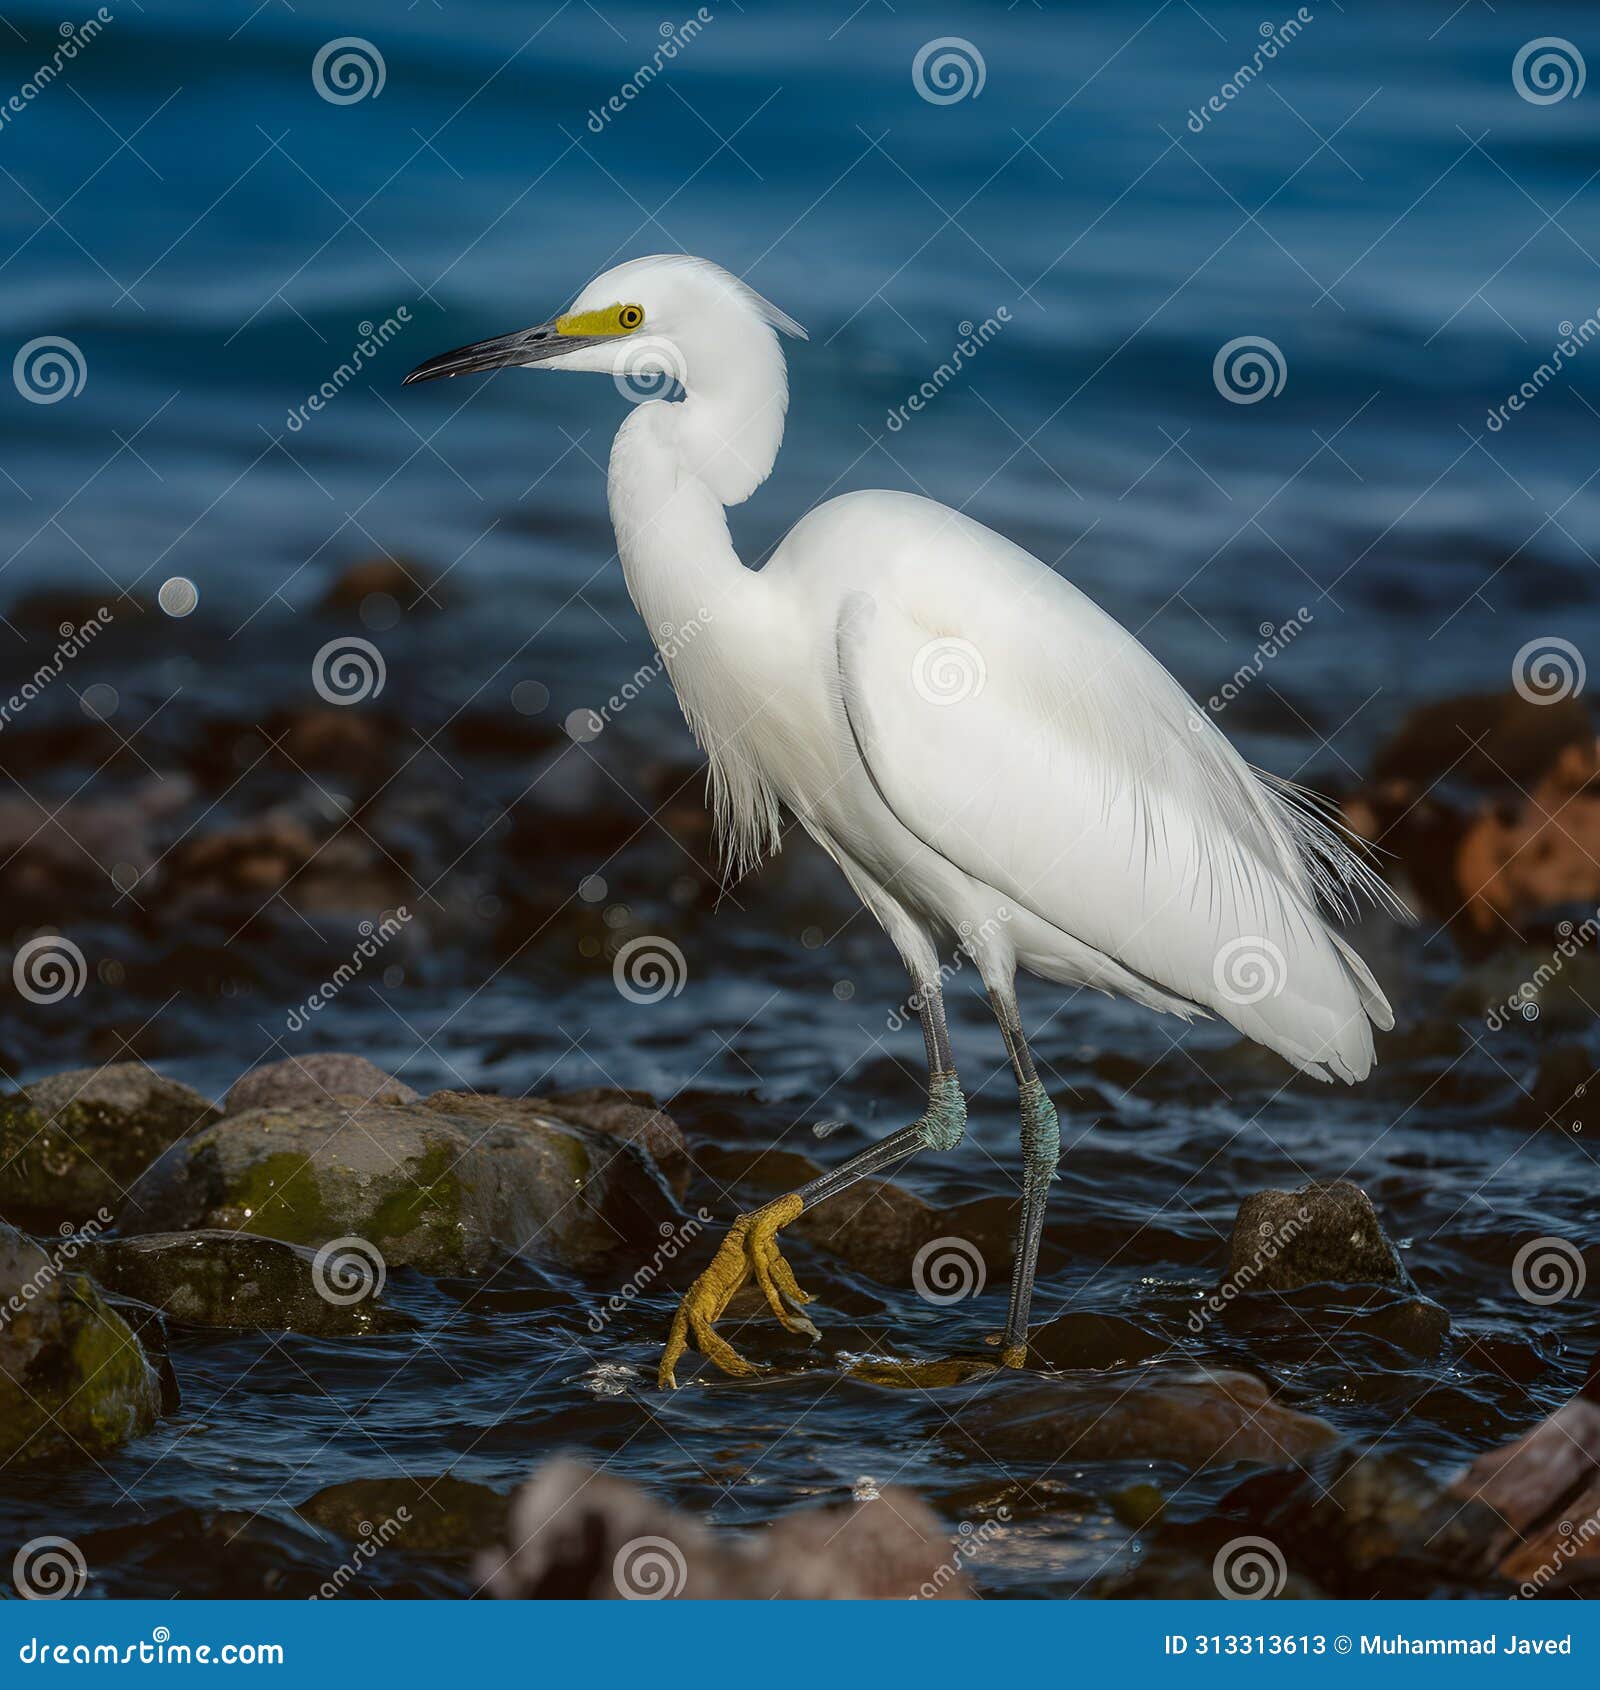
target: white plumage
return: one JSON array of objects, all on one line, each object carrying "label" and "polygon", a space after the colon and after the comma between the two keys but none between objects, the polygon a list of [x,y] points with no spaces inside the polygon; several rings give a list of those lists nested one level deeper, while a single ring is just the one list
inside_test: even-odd
[{"label": "white plumage", "polygon": [[[496,351],[494,360],[632,375],[659,368],[682,383],[681,402],[638,404],[615,437],[608,494],[628,590],[659,643],[691,728],[709,756],[719,824],[733,863],[745,868],[778,843],[782,806],[820,843],[887,931],[919,987],[937,979],[940,948],[965,943],[1006,1022],[1016,968],[1188,1017],[1212,1011],[1313,1076],[1359,1081],[1374,1063],[1372,1026],[1391,1027],[1391,1010],[1366,967],[1326,921],[1357,890],[1382,895],[1378,882],[1292,787],[1257,775],[1142,645],[1066,580],[1005,538],[946,506],[898,492],[859,492],[829,501],[800,520],[759,573],[737,558],[723,514],[767,478],[781,441],[788,383],[776,331],[803,332],[731,275],[700,259],[656,258],[626,263],[591,282],[571,309],[580,316],[635,302],[644,312],[639,332],[562,351],[541,330],[526,361]],[[1008,1032],[1020,1081],[1034,1085],[1032,1066],[1013,1015]],[[470,348],[423,367],[422,375],[473,367]],[[936,1078],[944,1048],[927,1029]]]}]

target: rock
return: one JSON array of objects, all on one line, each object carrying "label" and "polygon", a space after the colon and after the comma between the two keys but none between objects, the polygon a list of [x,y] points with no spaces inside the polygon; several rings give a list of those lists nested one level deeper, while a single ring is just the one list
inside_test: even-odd
[{"label": "rock", "polygon": [[295,1512],[322,1529],[349,1542],[360,1542],[385,1531],[389,1522],[404,1529],[387,1533],[385,1540],[411,1552],[444,1553],[480,1550],[485,1541],[498,1541],[505,1533],[510,1500],[485,1487],[447,1474],[428,1478],[401,1477],[353,1480],[329,1486],[298,1505]]},{"label": "rock", "polygon": [[[1476,1558],[1485,1567],[1516,1556],[1519,1546],[1539,1534],[1541,1524],[1554,1522],[1552,1515],[1567,1500],[1600,1483],[1600,1404],[1580,1393],[1518,1440],[1480,1455],[1451,1485],[1451,1494],[1462,1502],[1472,1502],[1487,1510],[1489,1523],[1478,1539]],[[1513,1576],[1528,1577],[1525,1570]]]},{"label": "rock", "polygon": [[1575,1584],[1600,1581],[1600,1480],[1596,1479],[1581,1493],[1568,1500],[1499,1563],[1499,1575],[1519,1584],[1519,1595],[1528,1598]]},{"label": "rock", "polygon": [[1450,1547],[1452,1532],[1460,1526],[1461,1506],[1450,1502],[1439,1483],[1409,1458],[1378,1452],[1341,1454],[1310,1472],[1273,1473],[1249,1478],[1225,1499],[1222,1511],[1231,1518],[1244,1515],[1251,1531],[1266,1537],[1329,1593],[1344,1597],[1426,1594],[1444,1581],[1460,1579]]},{"label": "rock", "polygon": [[324,611],[358,610],[371,595],[382,594],[394,599],[401,608],[433,611],[441,608],[444,598],[433,571],[418,562],[385,554],[357,561],[345,567],[330,585],[319,607]]},{"label": "rock", "polygon": [[1031,1355],[1048,1366],[1066,1369],[1108,1369],[1128,1366],[1165,1354],[1173,1347],[1167,1341],[1120,1317],[1088,1312],[1067,1312],[1031,1332],[1028,1341]]},{"label": "rock", "polygon": [[407,1264],[432,1273],[475,1273],[513,1253],[544,1257],[581,1271],[602,1267],[621,1250],[654,1246],[679,1218],[675,1203],[658,1174],[638,1150],[585,1127],[505,1113],[495,1101],[444,1093],[424,1103],[407,1105],[317,1103],[231,1115],[175,1147],[150,1170],[120,1222],[124,1231],[244,1230],[313,1247],[347,1237],[375,1246],[389,1268]]},{"label": "rock", "polygon": [[1405,780],[1427,788],[1446,776],[1488,787],[1531,786],[1569,748],[1592,744],[1595,729],[1588,705],[1579,696],[1538,704],[1513,690],[1502,693],[1459,696],[1423,705],[1409,712],[1376,755],[1373,773],[1377,781]]},{"label": "rock", "polygon": [[148,1431],[160,1413],[160,1380],[125,1321],[111,1310],[62,1242],[53,1257],[12,1228],[0,1222],[0,1463],[22,1466],[95,1458]]},{"label": "rock", "polygon": [[1223,1284],[1237,1291],[1288,1291],[1319,1283],[1357,1283],[1410,1288],[1410,1281],[1365,1192],[1349,1182],[1313,1183],[1291,1193],[1273,1189],[1249,1196],[1240,1205],[1230,1239],[1229,1261]]},{"label": "rock", "polygon": [[591,1129],[635,1144],[680,1189],[688,1180],[689,1162],[687,1143],[675,1122],[649,1100],[639,1101],[638,1095],[608,1088],[590,1088],[547,1097],[505,1098],[485,1094],[442,1092],[427,1100],[429,1106],[471,1118],[530,1123],[535,1126],[563,1123]]},{"label": "rock", "polygon": [[409,1329],[415,1323],[381,1302],[372,1263],[363,1274],[360,1263],[352,1258],[353,1279],[330,1260],[319,1265],[313,1250],[279,1240],[231,1231],[206,1230],[94,1241],[84,1257],[95,1278],[106,1287],[149,1304],[180,1324],[209,1328],[293,1331],[317,1335],[340,1336]]},{"label": "rock", "polygon": [[696,1518],[675,1513],[626,1480],[563,1459],[541,1469],[512,1499],[508,1547],[479,1555],[476,1572],[491,1594],[502,1598],[839,1599],[965,1599],[973,1593],[960,1564],[971,1549],[954,1546],[928,1508],[914,1494],[890,1488],[868,1500],[792,1512],[754,1536],[713,1533]]},{"label": "rock", "polygon": [[1155,1364],[1086,1378],[1003,1378],[979,1390],[950,1423],[953,1434],[993,1457],[1062,1462],[1130,1460],[1174,1462],[1192,1470],[1237,1462],[1290,1463],[1337,1442],[1339,1434],[1325,1421],[1276,1403],[1264,1382],[1246,1373]]},{"label": "rock", "polygon": [[402,1104],[416,1101],[420,1094],[361,1056],[346,1053],[320,1052],[266,1064],[253,1069],[236,1081],[224,1099],[224,1114],[235,1115],[263,1107],[283,1107],[300,1103],[321,1103],[341,1096],[380,1104]]},{"label": "rock", "polygon": [[123,1062],[95,1069],[72,1070],[40,1080],[0,1100],[0,1204],[10,1210],[83,1222],[105,1209],[108,1220],[144,1169],[174,1143],[217,1118],[215,1107],[197,1092],[137,1062]]},{"label": "rock", "polygon": [[1537,912],[1572,903],[1592,909],[1600,897],[1600,752],[1593,742],[1564,749],[1554,766],[1527,792],[1503,803],[1487,804],[1469,823],[1457,852],[1456,871],[1467,923],[1485,937],[1498,937],[1508,928],[1524,928]]},{"label": "rock", "polygon": [[[850,1189],[849,1197],[802,1214],[789,1229],[882,1284],[910,1286],[918,1252],[928,1245],[933,1252],[947,1235],[942,1213],[908,1190],[885,1181],[866,1178]],[[960,1240],[949,1245],[953,1264],[959,1251]]]},{"label": "rock", "polygon": [[208,833],[188,836],[169,853],[166,878],[172,901],[166,916],[175,924],[241,908],[257,913],[274,893],[281,893],[295,909],[309,913],[359,914],[376,921],[415,896],[415,886],[394,861],[357,827],[344,824],[329,831],[326,824],[287,808],[275,808]]}]

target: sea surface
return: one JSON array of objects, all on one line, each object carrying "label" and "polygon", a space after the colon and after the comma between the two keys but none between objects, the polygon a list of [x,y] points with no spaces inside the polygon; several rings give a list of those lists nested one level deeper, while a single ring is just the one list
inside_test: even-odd
[{"label": "sea surface", "polygon": [[[1600,143],[1593,102],[1513,79],[1519,49],[1548,35],[1600,54],[1591,7],[1353,0],[1274,12],[1258,5],[745,0],[683,13],[629,3],[107,3],[108,22],[0,123],[0,387],[0,675],[18,689],[100,605],[107,630],[0,725],[4,940],[69,933],[90,965],[82,993],[50,1007],[0,996],[0,1059],[11,1082],[134,1053],[217,1098],[253,1064],[316,1049],[361,1051],[416,1087],[535,1092],[608,1084],[664,1099],[696,1147],[799,1149],[829,1164],[918,1112],[921,1048],[893,951],[800,837],[752,881],[723,887],[704,828],[694,750],[623,587],[604,506],[605,455],[628,402],[608,381],[523,372],[401,390],[406,370],[444,349],[547,319],[620,258],[682,250],[720,261],[795,316],[788,434],[773,477],[730,522],[753,563],[814,503],[856,487],[925,491],[1029,546],[1134,630],[1258,765],[1329,792],[1350,790],[1411,706],[1508,685],[1519,650],[1551,635],[1600,653],[1600,346],[1580,346],[1519,410],[1498,411],[1600,307]],[[1459,1005],[1463,958],[1450,931],[1373,919],[1358,936],[1400,1017],[1371,1084],[1333,1092],[1129,1005],[1033,985],[1023,1007],[1066,1138],[1036,1314],[1117,1313],[1198,1358],[1250,1367],[1347,1436],[1445,1473],[1570,1395],[1594,1347],[1593,1296],[1538,1308],[1516,1293],[1510,1263],[1530,1237],[1595,1240],[1595,1152],[1576,1135],[1543,1130],[1529,1099],[1547,1024],[1491,1034]],[[517,1263],[485,1281],[390,1280],[424,1335],[364,1340],[172,1334],[182,1407],[113,1459],[51,1475],[0,1475],[0,1544],[58,1532],[85,1548],[95,1595],[305,1593],[344,1555],[292,1509],[345,1478],[452,1472],[507,1492],[549,1453],[574,1450],[731,1529],[891,1480],[921,1492],[954,1530],[1008,1501],[1015,1519],[973,1573],[987,1593],[1038,1597],[1089,1590],[1142,1553],[1110,1499],[1135,1479],[1160,1484],[1173,1516],[1202,1518],[1240,1477],[1127,1462],[1038,1475],[954,1449],[938,1401],[842,1380],[838,1355],[861,1337],[925,1354],[974,1345],[1000,1322],[1005,1285],[946,1309],[801,1250],[835,1335],[813,1354],[766,1341],[767,1379],[653,1394],[653,1357],[675,1295],[655,1285],[597,1338],[585,1315],[612,1287]],[[1321,1310],[1194,1337],[1186,1316],[1217,1279],[1237,1203],[1253,1190],[1347,1176],[1365,1187],[1452,1336],[1425,1359]],[[968,1145],[900,1176],[941,1206],[1016,1193],[1015,1094],[985,1004],[962,976],[951,987],[954,1044],[974,1100]],[[195,841],[282,812],[349,826],[359,860],[318,893],[199,894]],[[384,687],[345,713],[375,737],[324,764],[255,755],[275,724],[314,707],[317,653],[354,635],[378,650]],[[417,916],[390,954],[296,1031],[289,1017],[357,942],[359,920],[405,901]],[[630,1003],[611,975],[620,936],[665,937],[685,959],[674,995]],[[18,0],[0,25],[10,86],[52,58],[67,28],[58,9]],[[471,1564],[392,1551],[348,1593],[469,1592]],[[418,585],[327,601],[352,565],[377,558]],[[23,885],[14,865],[59,833],[56,869]],[[738,1205],[706,1174],[687,1199],[729,1218]],[[596,739],[566,730],[630,688]],[[198,595],[181,618],[157,598],[174,581]],[[1595,1053],[1586,1017],[1563,1035]]]}]

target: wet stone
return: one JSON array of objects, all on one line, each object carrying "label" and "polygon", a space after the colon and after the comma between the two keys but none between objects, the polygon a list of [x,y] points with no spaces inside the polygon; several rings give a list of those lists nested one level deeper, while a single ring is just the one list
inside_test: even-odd
[{"label": "wet stone", "polygon": [[28,1466],[94,1459],[151,1429],[161,1409],[161,1382],[127,1323],[108,1304],[74,1259],[58,1244],[54,1254],[0,1222],[0,1462]]},{"label": "wet stone", "polygon": [[414,1323],[382,1302],[371,1263],[365,1271],[355,1259],[353,1279],[306,1247],[244,1233],[204,1230],[95,1241],[84,1256],[97,1281],[117,1292],[140,1299],[183,1325],[218,1329],[285,1330],[325,1336],[347,1336],[409,1329]]},{"label": "wet stone", "polygon": [[103,1209],[113,1216],[145,1168],[173,1144],[216,1119],[217,1112],[208,1099],[137,1061],[52,1074],[0,1100],[0,1209],[19,1217],[90,1221]]}]

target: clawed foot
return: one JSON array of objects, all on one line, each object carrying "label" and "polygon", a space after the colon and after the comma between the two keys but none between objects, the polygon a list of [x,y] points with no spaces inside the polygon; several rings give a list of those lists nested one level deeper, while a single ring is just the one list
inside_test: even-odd
[{"label": "clawed foot", "polygon": [[803,1200],[791,1193],[735,1221],[708,1267],[696,1279],[676,1311],[658,1369],[658,1388],[676,1388],[675,1367],[691,1343],[723,1372],[740,1378],[754,1375],[758,1370],[712,1329],[736,1294],[753,1275],[775,1317],[791,1332],[815,1338],[820,1334],[800,1309],[812,1299],[799,1287],[776,1242],[776,1232],[803,1212]]}]

